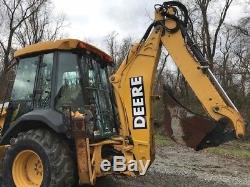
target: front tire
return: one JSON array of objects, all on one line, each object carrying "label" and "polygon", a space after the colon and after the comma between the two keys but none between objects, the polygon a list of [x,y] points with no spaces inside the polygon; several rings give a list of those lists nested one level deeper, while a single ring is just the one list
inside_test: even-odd
[{"label": "front tire", "polygon": [[69,148],[67,144],[60,138],[56,134],[44,129],[39,129],[37,130],[31,130],[23,133],[19,133],[18,137],[16,138],[14,142],[6,152],[4,159],[3,168],[3,187],[71,187],[75,182],[75,163],[73,162],[73,158]]}]

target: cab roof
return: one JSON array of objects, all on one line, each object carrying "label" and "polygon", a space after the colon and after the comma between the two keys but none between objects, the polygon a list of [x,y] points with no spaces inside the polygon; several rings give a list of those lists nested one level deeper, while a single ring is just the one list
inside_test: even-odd
[{"label": "cab roof", "polygon": [[50,51],[61,50],[66,50],[81,49],[85,49],[95,54],[101,58],[103,60],[108,63],[112,63],[113,62],[111,57],[107,54],[101,50],[85,42],[75,39],[64,39],[60,40],[43,42],[27,46],[19,50],[18,50],[14,53],[14,57],[16,58],[25,56],[37,53],[41,53]]}]

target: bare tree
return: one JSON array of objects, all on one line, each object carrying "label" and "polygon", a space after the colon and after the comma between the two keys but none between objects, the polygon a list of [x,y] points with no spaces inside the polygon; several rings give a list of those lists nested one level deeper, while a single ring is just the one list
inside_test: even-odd
[{"label": "bare tree", "polygon": [[108,53],[110,54],[113,59],[114,63],[116,64],[118,53],[118,43],[117,39],[118,33],[114,31],[112,32],[106,36],[104,41],[106,45]]},{"label": "bare tree", "polygon": [[41,8],[41,6],[48,0],[0,0],[1,6],[2,11],[3,23],[2,22],[4,29],[1,30],[6,32],[3,35],[7,37],[3,38],[3,36],[0,40],[0,46],[4,54],[3,57],[3,71],[6,71],[7,67],[9,64],[11,53],[13,49],[13,43],[14,35],[17,29],[28,19],[36,12]]},{"label": "bare tree", "polygon": [[233,69],[235,64],[230,60],[230,58],[232,55],[232,53],[233,45],[236,39],[235,34],[232,30],[232,28],[227,26],[226,25],[222,31],[223,36],[224,37],[220,36],[219,41],[219,45],[218,50],[220,51],[220,55],[216,60],[215,58],[215,63],[217,66],[214,71],[216,72],[217,70],[218,74],[218,78],[219,77],[222,84],[223,88],[227,90],[230,85],[229,84],[230,80],[232,77],[230,73],[229,72]]},{"label": "bare tree", "polygon": [[53,8],[50,2],[46,2],[41,8],[39,11],[37,11],[27,19],[24,22],[17,30],[15,33],[15,37],[18,43],[21,47],[25,47],[26,45],[30,45],[45,40],[45,41],[50,40],[54,40],[60,37],[61,31],[65,25],[65,17],[63,14],[59,15],[53,15]]},{"label": "bare tree", "polygon": [[240,33],[246,36],[250,36],[250,30],[249,32],[250,28],[250,17],[248,16],[246,17],[241,19],[239,24],[237,25],[230,25],[233,27]]},{"label": "bare tree", "polygon": [[115,64],[115,69],[119,67],[119,66],[126,57],[128,53],[132,43],[132,38],[130,37],[123,38],[120,42],[118,38],[118,33],[114,31],[107,35],[104,41],[107,48],[108,53],[110,54],[113,59],[113,60]]},{"label": "bare tree", "polygon": [[117,65],[115,66],[119,66],[126,57],[132,44],[132,39],[131,37],[127,37],[123,39],[120,44],[118,48],[117,59]]},{"label": "bare tree", "polygon": [[202,47],[204,55],[207,57],[210,67],[213,71],[214,67],[214,59],[217,47],[219,33],[224,22],[229,8],[233,1],[234,0],[224,0],[224,4],[219,14],[217,23],[213,23],[213,27],[215,27],[214,32],[211,28],[211,24],[209,21],[209,13],[208,15],[209,8],[215,8],[215,6],[213,3],[213,7],[209,7],[212,5],[212,0],[195,0],[196,5],[200,9],[196,9],[201,12],[201,25],[200,40],[202,43]]}]

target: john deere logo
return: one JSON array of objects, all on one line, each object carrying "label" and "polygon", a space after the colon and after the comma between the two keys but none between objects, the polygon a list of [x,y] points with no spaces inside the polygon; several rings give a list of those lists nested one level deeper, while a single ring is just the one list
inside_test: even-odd
[{"label": "john deere logo", "polygon": [[132,102],[132,106],[133,124],[133,128],[136,129],[145,129],[146,127],[146,114],[145,101],[144,94],[143,77],[141,76],[139,77],[134,77],[130,78],[131,97]]}]

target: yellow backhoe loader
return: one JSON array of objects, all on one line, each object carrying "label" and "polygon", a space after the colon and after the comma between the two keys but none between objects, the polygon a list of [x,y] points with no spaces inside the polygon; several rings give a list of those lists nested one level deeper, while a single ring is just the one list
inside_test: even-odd
[{"label": "yellow backhoe loader", "polygon": [[[16,76],[10,99],[4,101],[1,106],[1,132],[2,180],[4,187],[68,187],[81,184],[95,184],[96,178],[111,174],[123,174],[131,176],[144,174],[149,166],[153,162],[155,153],[152,103],[155,98],[153,92],[154,79],[162,47],[166,48],[210,118],[205,118],[189,115],[175,123],[171,119],[169,125],[170,129],[175,125],[179,125],[183,130],[184,135],[179,137],[172,131],[171,136],[178,141],[197,150],[222,143],[227,140],[228,134],[233,138],[242,138],[245,134],[245,121],[216,79],[199,49],[192,41],[187,31],[188,19],[187,9],[179,2],[169,1],[155,7],[155,19],[148,29],[140,42],[133,45],[126,58],[115,73],[108,78],[107,67],[114,65],[110,56],[93,46],[78,40],[68,39],[40,43],[28,46],[15,52],[15,60]],[[168,103],[171,109],[177,108],[178,102],[173,95],[169,94]],[[173,116],[179,115],[170,113]]]}]

